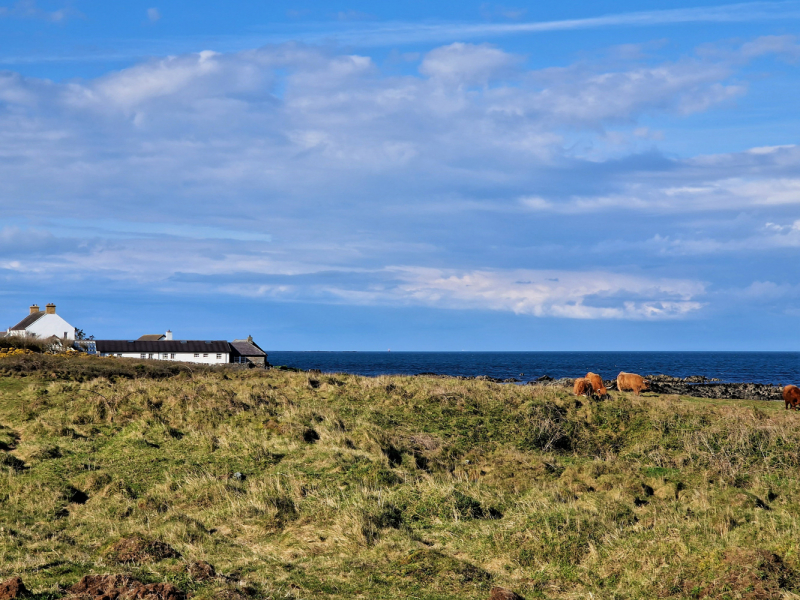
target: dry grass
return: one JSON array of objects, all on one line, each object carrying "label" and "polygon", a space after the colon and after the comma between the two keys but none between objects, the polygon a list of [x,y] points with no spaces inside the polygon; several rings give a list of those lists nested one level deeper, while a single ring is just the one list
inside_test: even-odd
[{"label": "dry grass", "polygon": [[[566,391],[424,377],[363,377],[276,372],[209,372],[153,377],[88,377],[90,365],[72,378],[69,364],[47,364],[46,369],[0,379],[0,578],[19,574],[40,596],[61,596],[60,589],[89,573],[129,573],[144,581],[169,581],[203,599],[232,593],[268,598],[486,598],[492,584],[512,588],[527,598],[791,598],[799,592],[800,486],[800,417],[777,404],[736,401],[696,401],[667,396],[616,394],[605,402],[578,402]],[[119,563],[119,551],[132,539],[166,544],[177,552]],[[187,566],[198,559],[212,563],[221,577],[208,581],[192,580]]]}]

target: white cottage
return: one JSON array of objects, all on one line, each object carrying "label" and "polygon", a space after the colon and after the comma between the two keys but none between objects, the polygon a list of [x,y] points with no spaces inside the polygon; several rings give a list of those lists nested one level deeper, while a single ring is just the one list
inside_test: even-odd
[{"label": "white cottage", "polygon": [[37,304],[31,305],[29,315],[17,324],[7,330],[6,335],[23,336],[41,339],[46,339],[54,337],[61,339],[75,340],[75,328],[56,313],[56,305],[50,302],[42,312]]}]

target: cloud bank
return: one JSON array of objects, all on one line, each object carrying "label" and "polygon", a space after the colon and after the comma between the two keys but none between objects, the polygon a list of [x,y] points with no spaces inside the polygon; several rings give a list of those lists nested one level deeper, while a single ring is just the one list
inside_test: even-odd
[{"label": "cloud bank", "polygon": [[[154,59],[94,79],[59,82],[0,72],[0,209],[8,223],[0,232],[0,277],[9,282],[26,278],[152,286],[161,293],[209,292],[317,302],[431,306],[436,308],[505,311],[531,316],[583,319],[675,319],[701,313],[715,300],[714,264],[697,267],[697,257],[730,253],[795,251],[800,207],[800,149],[794,146],[762,146],[735,152],[678,157],[658,152],[641,122],[658,116],[678,120],[729,105],[749,92],[741,66],[757,57],[791,57],[796,41],[763,37],[715,52],[708,48],[675,60],[578,61],[565,67],[530,69],[524,57],[487,44],[452,43],[421,55],[415,74],[393,75],[370,58],[292,43],[227,54],[208,51]],[[756,279],[735,282],[743,289]]]}]

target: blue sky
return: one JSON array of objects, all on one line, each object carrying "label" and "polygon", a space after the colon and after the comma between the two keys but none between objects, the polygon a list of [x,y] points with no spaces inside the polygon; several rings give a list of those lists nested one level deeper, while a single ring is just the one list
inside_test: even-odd
[{"label": "blue sky", "polygon": [[727,3],[706,1],[586,2],[236,2],[109,2],[0,1],[0,323],[8,327],[24,316],[30,303],[56,302],[64,318],[100,338],[128,338],[171,328],[179,338],[231,338],[252,334],[266,349],[299,350],[797,350],[800,315],[800,123],[796,104],[800,93],[800,2]]}]

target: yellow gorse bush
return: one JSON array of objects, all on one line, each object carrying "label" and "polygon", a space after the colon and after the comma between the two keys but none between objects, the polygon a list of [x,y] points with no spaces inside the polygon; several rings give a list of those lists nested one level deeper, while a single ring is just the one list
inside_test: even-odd
[{"label": "yellow gorse bush", "polygon": [[36,353],[28,349],[10,348],[0,348],[0,359],[8,357],[27,355],[36,354]]},{"label": "yellow gorse bush", "polygon": [[[4,348],[0,347],[0,359],[5,358],[19,356],[31,355],[42,354],[40,353],[29,349],[11,348]],[[83,352],[79,352],[72,348],[67,348],[66,350],[59,352],[50,351],[46,354],[57,354],[68,357],[75,358],[89,357],[90,358],[117,358],[113,356],[103,357],[98,354],[94,354],[94,355]]]}]

